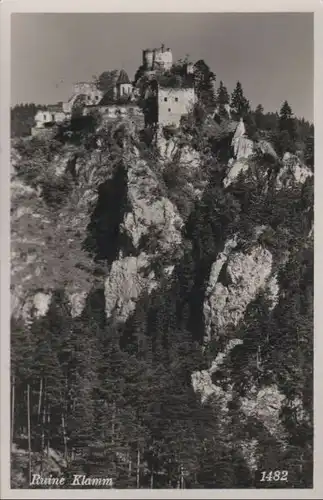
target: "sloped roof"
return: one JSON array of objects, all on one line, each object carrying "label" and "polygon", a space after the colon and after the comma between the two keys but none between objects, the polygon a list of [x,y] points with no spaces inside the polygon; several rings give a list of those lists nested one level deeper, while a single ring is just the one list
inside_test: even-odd
[{"label": "sloped roof", "polygon": [[119,76],[117,80],[117,84],[127,84],[131,83],[129,79],[128,75],[124,69],[121,69]]}]

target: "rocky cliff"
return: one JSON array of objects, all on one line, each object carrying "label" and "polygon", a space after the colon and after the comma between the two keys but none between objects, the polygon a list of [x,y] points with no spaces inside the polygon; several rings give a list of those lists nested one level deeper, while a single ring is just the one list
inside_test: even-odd
[{"label": "rocky cliff", "polygon": [[[311,254],[312,236],[312,174],[306,166],[286,154],[280,164],[271,147],[272,163],[268,162],[268,148],[255,154],[256,144],[237,132],[233,139],[232,161],[225,165],[215,158],[223,143],[211,138],[210,145],[202,150],[195,149],[185,132],[170,138],[160,134],[155,142],[147,147],[131,123],[122,119],[109,125],[100,124],[92,131],[62,139],[28,139],[15,143],[12,148],[12,301],[12,317],[30,327],[40,318],[46,319],[57,290],[64,292],[72,320],[82,318],[92,296],[97,290],[104,296],[102,312],[110,329],[117,323],[121,349],[127,352],[127,342],[133,345],[152,343],[152,359],[172,367],[187,348],[187,334],[193,341],[199,362],[186,362],[190,376],[188,386],[194,389],[197,404],[206,409],[213,405],[220,414],[219,438],[234,443],[251,473],[269,460],[264,449],[265,443],[274,448],[282,461],[295,445],[293,435],[311,419],[308,400],[309,369],[302,368],[311,355],[301,347],[311,342],[308,321],[311,284],[306,265]],[[308,462],[308,439],[302,445],[302,471]],[[286,425],[286,413],[296,407],[299,416]],[[288,365],[287,353],[291,354],[291,342],[295,364]],[[238,436],[233,418],[240,418],[241,426]],[[288,323],[284,310],[293,303]],[[297,290],[304,290],[304,295],[297,296]],[[287,363],[281,371],[281,362]]]}]

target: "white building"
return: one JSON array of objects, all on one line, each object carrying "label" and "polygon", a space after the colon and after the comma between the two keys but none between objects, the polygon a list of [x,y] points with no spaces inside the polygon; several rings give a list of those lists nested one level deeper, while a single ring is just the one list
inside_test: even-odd
[{"label": "white building", "polygon": [[35,125],[32,129],[32,135],[37,135],[37,133],[47,128],[51,128],[54,124],[58,124],[63,122],[67,117],[63,110],[62,104],[55,105],[48,105],[42,109],[38,110],[35,116]]}]

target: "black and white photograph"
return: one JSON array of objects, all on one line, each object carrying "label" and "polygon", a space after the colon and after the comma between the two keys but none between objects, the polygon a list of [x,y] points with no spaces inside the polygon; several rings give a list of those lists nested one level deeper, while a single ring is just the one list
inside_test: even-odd
[{"label": "black and white photograph", "polygon": [[181,12],[177,13],[121,12],[24,12],[11,15],[10,154],[10,423],[10,487],[19,495],[19,490],[137,490],[170,490],[263,489],[313,489],[314,201],[314,17],[312,12]]}]

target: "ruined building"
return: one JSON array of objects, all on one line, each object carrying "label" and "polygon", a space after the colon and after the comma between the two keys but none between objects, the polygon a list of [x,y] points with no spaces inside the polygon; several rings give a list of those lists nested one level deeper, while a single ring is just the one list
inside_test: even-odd
[{"label": "ruined building", "polygon": [[51,126],[56,123],[61,123],[65,120],[66,116],[64,112],[62,103],[58,103],[60,104],[46,106],[46,109],[42,109],[38,110],[34,118],[35,122],[35,126],[31,130],[31,135],[35,136],[38,135]]},{"label": "ruined building", "polygon": [[162,71],[166,71],[170,70],[173,64],[173,59],[172,52],[168,47],[166,50],[163,44],[161,47],[162,48],[148,49],[143,50],[143,65],[145,69],[146,73],[158,71],[158,70]]},{"label": "ruined building", "polygon": [[171,74],[173,63],[173,57],[170,49],[165,49],[163,45],[160,49],[149,49],[143,50],[143,78],[148,78],[148,85],[146,86],[144,98],[146,102],[145,111],[145,120],[146,126],[156,125],[163,126],[179,126],[182,116],[188,114],[191,110],[195,101],[195,95],[193,81],[193,64],[188,63],[185,69],[187,74],[177,78],[176,76]]},{"label": "ruined building", "polygon": [[99,103],[103,96],[103,92],[98,89],[95,83],[91,82],[79,82],[74,84],[73,89],[73,93],[69,100],[65,103],[63,103],[63,111],[69,116],[72,112],[73,106],[78,102],[82,101],[84,106],[91,106],[99,104]]},{"label": "ruined building", "polygon": [[159,125],[164,126],[170,125],[179,126],[182,116],[188,114],[191,110],[195,100],[194,88],[164,88],[159,86],[157,94],[157,104],[158,112],[157,121]]},{"label": "ruined building", "polygon": [[157,81],[153,80],[147,90],[146,89],[145,100],[146,104],[144,109],[146,126],[172,126],[179,127],[182,116],[186,115],[191,111],[195,101],[195,95],[193,87],[176,88],[160,85]]},{"label": "ruined building", "polygon": [[[35,116],[36,122],[35,133],[53,124],[71,118],[73,110],[77,107],[82,107],[84,115],[94,108],[101,112],[102,116],[110,119],[128,113],[127,108],[131,109],[131,113],[136,116],[142,115],[146,126],[157,125],[163,126],[168,125],[179,126],[181,117],[189,112],[194,104],[195,98],[193,82],[193,64],[188,63],[185,70],[188,77],[184,85],[172,78],[173,58],[172,51],[163,45],[159,48],[143,50],[142,56],[143,60],[143,75],[149,82],[141,96],[145,102],[143,111],[137,106],[138,88],[138,81],[135,86],[130,80],[125,70],[121,69],[116,80],[112,98],[110,93],[103,93],[97,86],[95,82],[79,82],[74,84],[72,95],[67,102],[61,104],[60,115],[47,112],[47,107]],[[166,74],[166,80],[162,77]]]}]

